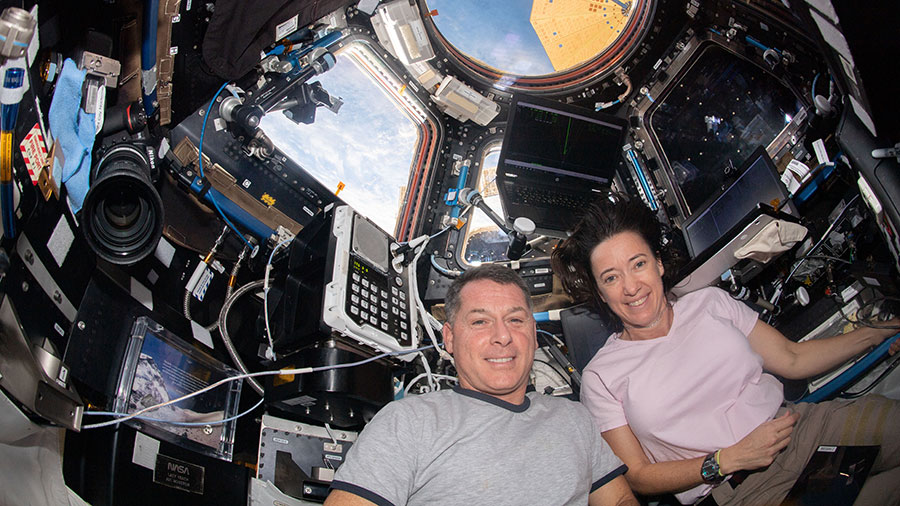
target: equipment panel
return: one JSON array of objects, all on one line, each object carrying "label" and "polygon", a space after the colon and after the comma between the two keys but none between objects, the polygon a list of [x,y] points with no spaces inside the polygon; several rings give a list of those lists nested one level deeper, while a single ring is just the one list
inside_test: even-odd
[{"label": "equipment panel", "polygon": [[[332,264],[332,281],[326,285],[323,319],[326,325],[362,343],[387,352],[413,349],[418,345],[417,308],[412,302],[415,275],[413,269],[403,264],[402,256],[394,257],[398,247],[388,234],[346,205],[335,209],[330,241],[329,254]],[[415,355],[404,355],[403,359],[412,360]]]}]

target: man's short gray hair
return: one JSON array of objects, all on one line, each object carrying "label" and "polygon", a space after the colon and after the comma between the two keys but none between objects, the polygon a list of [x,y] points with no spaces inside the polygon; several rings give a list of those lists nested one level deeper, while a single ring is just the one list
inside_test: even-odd
[{"label": "man's short gray hair", "polygon": [[445,310],[447,322],[452,323],[461,304],[460,294],[465,285],[471,282],[479,280],[489,280],[502,285],[514,285],[521,290],[528,306],[528,311],[533,311],[532,303],[527,284],[517,272],[505,266],[497,264],[485,264],[480,266],[469,268],[459,277],[454,280],[448,289],[445,299]]}]

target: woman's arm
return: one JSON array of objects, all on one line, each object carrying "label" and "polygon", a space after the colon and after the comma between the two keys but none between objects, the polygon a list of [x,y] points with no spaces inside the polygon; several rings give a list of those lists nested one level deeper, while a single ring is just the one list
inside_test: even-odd
[{"label": "woman's arm", "polygon": [[[602,433],[604,439],[614,452],[628,467],[625,477],[632,489],[641,494],[650,495],[684,491],[704,483],[701,474],[701,468],[704,457],[657,463],[651,463],[644,453],[639,443],[628,424]],[[788,413],[778,418],[765,422],[736,444],[722,450],[719,456],[720,470],[725,475],[744,469],[750,470],[768,466],[782,449],[789,443],[791,433],[799,415]]]},{"label": "woman's arm", "polygon": [[372,506],[375,504],[370,501],[352,493],[341,490],[335,490],[331,490],[325,501],[325,506]]},{"label": "woman's arm", "polygon": [[687,490],[703,483],[700,471],[703,457],[685,460],[656,463],[651,463],[645,454],[639,442],[628,425],[625,425],[602,433],[604,439],[613,451],[623,462],[628,468],[625,476],[632,489],[640,494],[649,495]]},{"label": "woman's arm", "polygon": [[[827,371],[843,363],[849,359],[875,346],[896,333],[897,329],[881,329],[862,327],[848,333],[828,338],[812,339],[797,343],[789,340],[778,330],[761,321],[757,321],[748,337],[753,350],[763,358],[763,366],[766,370],[788,379],[804,379]],[[900,350],[900,339],[891,346],[890,353],[893,354]],[[896,327],[900,321],[895,319],[884,324]]]},{"label": "woman's arm", "polygon": [[596,490],[589,495],[589,506],[640,506],[637,500],[634,496],[626,480],[622,476],[618,476]]}]

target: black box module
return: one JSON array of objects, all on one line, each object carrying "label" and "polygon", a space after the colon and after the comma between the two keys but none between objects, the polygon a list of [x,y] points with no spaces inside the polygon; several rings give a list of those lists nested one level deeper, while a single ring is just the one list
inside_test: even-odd
[{"label": "black box module", "polygon": [[131,427],[120,424],[114,427],[89,430],[78,433],[67,431],[63,469],[66,484],[84,499],[94,505],[156,506],[160,504],[205,505],[247,505],[249,469],[241,465],[206,456],[146,435]]}]

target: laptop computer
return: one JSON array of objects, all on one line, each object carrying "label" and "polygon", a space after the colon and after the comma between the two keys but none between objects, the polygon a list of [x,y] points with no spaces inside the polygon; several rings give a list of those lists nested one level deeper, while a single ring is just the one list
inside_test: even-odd
[{"label": "laptop computer", "polygon": [[793,216],[776,212],[770,206],[759,204],[749,212],[736,224],[679,270],[677,281],[670,291],[675,295],[680,296],[710,285],[717,283],[724,272],[738,264],[739,260],[735,256],[735,252],[756,236],[760,231],[773,221],[778,219],[797,220]]},{"label": "laptop computer", "polygon": [[718,282],[721,275],[740,261],[733,255],[773,220],[797,221],[798,212],[789,200],[787,191],[780,179],[775,166],[764,147],[760,146],[748,158],[740,169],[738,178],[724,190],[716,194],[682,224],[683,235],[692,260],[679,271],[678,281],[672,289],[672,294],[681,295]]},{"label": "laptop computer", "polygon": [[622,148],[627,122],[623,119],[575,106],[530,96],[516,95],[512,101],[497,170],[497,186],[507,223],[511,226],[516,217],[525,217],[533,220],[538,234],[564,238],[575,225],[586,205],[609,191],[618,166],[622,159]]},{"label": "laptop computer", "polygon": [[789,201],[787,190],[782,182],[775,166],[764,147],[760,145],[747,159],[738,171],[739,176],[725,189],[714,196],[689,217],[682,225],[687,246],[692,258],[696,258],[737,224],[760,203],[798,217],[794,204]]}]

